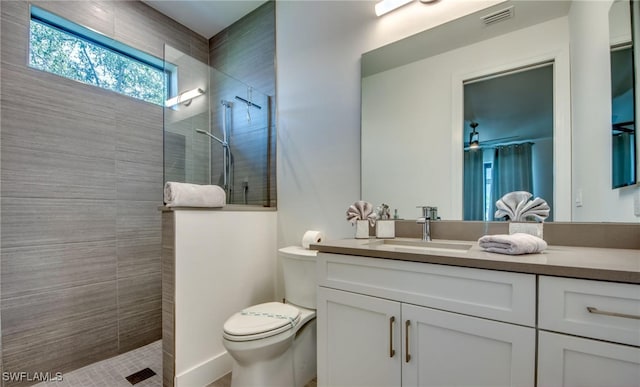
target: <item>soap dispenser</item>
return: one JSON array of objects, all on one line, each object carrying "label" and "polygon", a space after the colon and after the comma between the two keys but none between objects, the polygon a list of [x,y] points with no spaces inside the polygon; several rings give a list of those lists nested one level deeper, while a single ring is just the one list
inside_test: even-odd
[{"label": "soap dispenser", "polygon": [[[377,209],[378,215],[378,219],[376,223],[376,238],[395,238],[395,221],[391,219],[389,206],[383,203]],[[397,216],[397,208],[395,211],[395,216]]]}]

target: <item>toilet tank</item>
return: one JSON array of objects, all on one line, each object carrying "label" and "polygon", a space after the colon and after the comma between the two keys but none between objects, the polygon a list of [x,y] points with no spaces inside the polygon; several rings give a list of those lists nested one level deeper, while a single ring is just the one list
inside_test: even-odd
[{"label": "toilet tank", "polygon": [[284,279],[285,295],[287,302],[309,309],[316,309],[316,287],[317,283],[316,264],[317,251],[305,249],[300,246],[290,246],[279,249],[279,254],[282,263]]}]

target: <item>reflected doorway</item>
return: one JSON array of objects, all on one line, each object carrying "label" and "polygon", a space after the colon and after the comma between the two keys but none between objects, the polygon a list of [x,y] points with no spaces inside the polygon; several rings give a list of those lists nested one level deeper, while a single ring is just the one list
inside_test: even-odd
[{"label": "reflected doorway", "polygon": [[[464,82],[464,125],[463,129],[464,149],[464,180],[463,185],[464,197],[463,220],[494,220],[495,202],[507,192],[525,190],[545,200],[553,210],[553,127],[554,123],[553,100],[553,61],[470,80]],[[547,220],[553,221],[552,213]]]}]

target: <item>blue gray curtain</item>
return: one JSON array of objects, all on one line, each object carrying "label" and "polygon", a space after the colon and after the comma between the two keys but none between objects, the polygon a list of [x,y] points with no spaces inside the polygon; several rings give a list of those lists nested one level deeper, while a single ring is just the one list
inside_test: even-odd
[{"label": "blue gray curtain", "polygon": [[464,220],[483,220],[484,210],[483,154],[482,149],[476,149],[464,150],[464,181],[463,179],[464,201],[463,216]]},{"label": "blue gray curtain", "polygon": [[522,143],[503,146],[498,146],[495,150],[495,154],[492,169],[492,196],[490,212],[492,220],[495,212],[495,202],[507,193],[514,191],[527,191],[533,193],[532,156],[532,143]]},{"label": "blue gray curtain", "polygon": [[634,166],[635,160],[635,142],[633,133],[622,133],[613,135],[612,140],[613,157],[612,158],[612,186],[615,188],[635,184],[635,176]]}]

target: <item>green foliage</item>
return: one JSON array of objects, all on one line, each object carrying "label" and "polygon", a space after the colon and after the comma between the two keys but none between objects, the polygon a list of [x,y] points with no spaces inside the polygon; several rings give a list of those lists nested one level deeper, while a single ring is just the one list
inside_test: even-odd
[{"label": "green foliage", "polygon": [[165,75],[163,71],[101,46],[34,20],[31,20],[31,27],[29,62],[30,66],[48,72],[113,91],[159,105],[163,105],[165,97],[164,93]]}]

